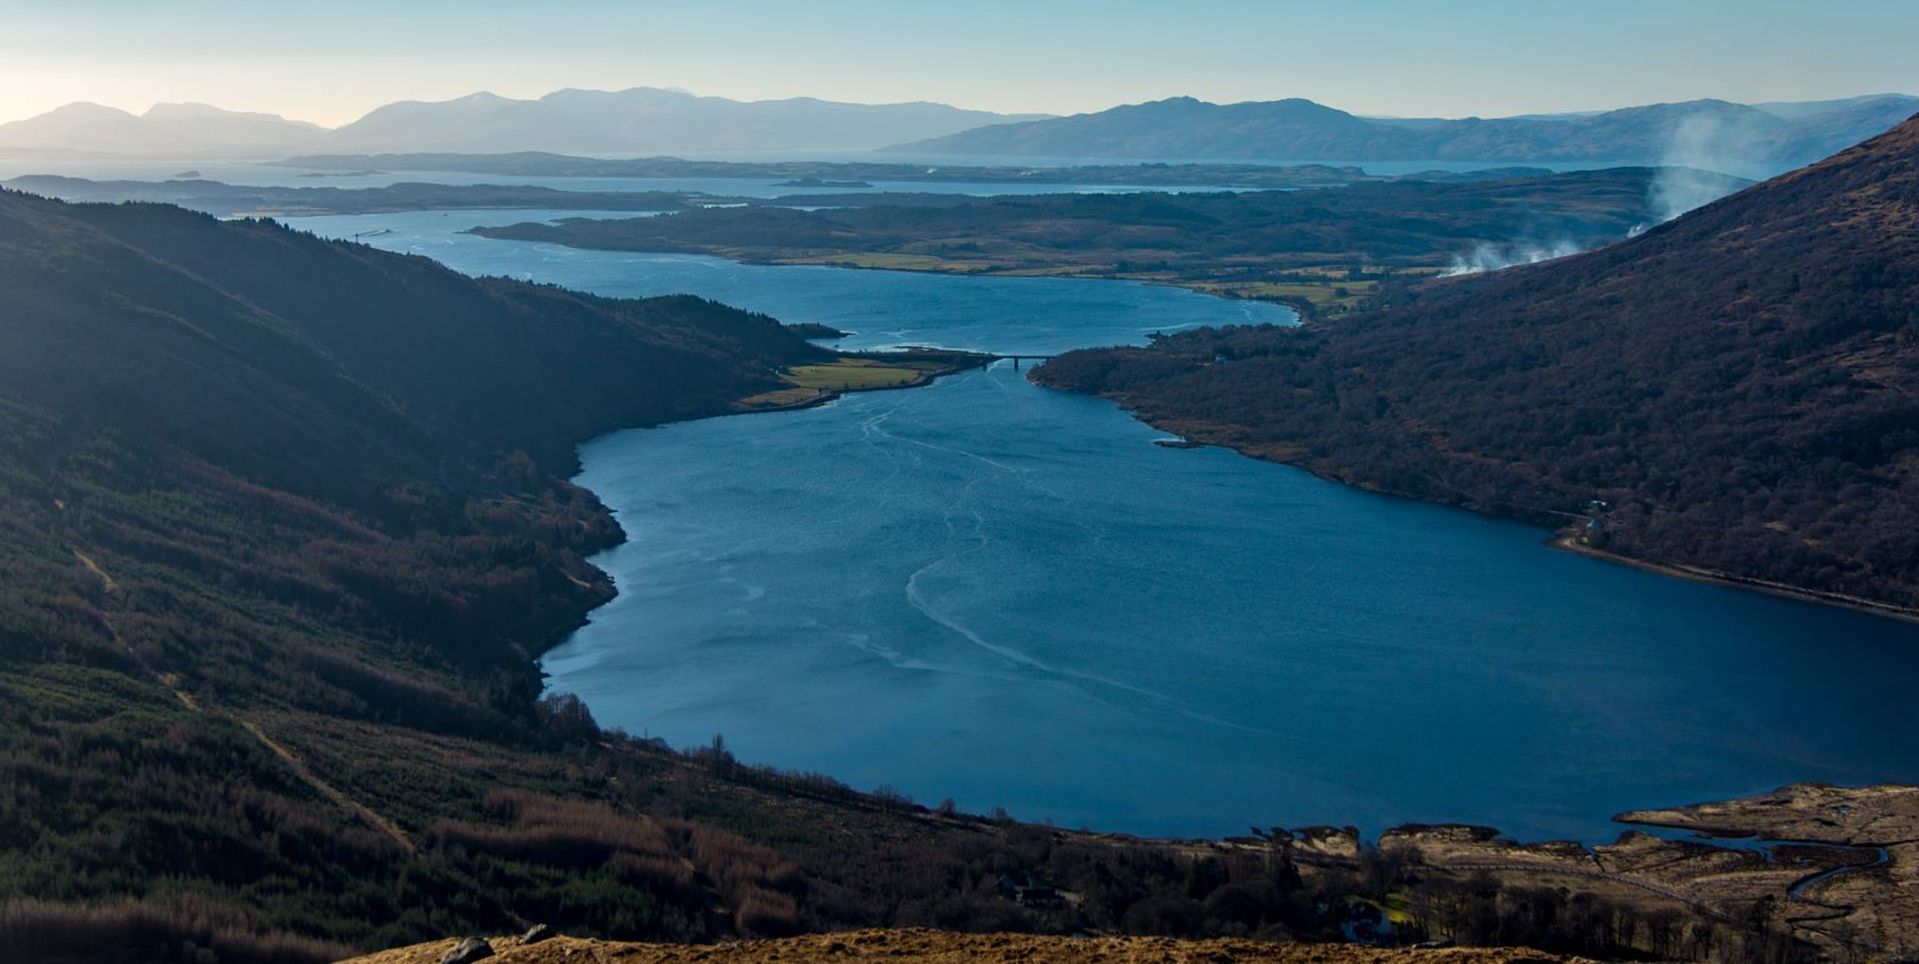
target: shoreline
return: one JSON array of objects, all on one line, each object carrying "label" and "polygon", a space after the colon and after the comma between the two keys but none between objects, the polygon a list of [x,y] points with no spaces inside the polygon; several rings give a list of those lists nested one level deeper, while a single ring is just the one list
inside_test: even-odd
[{"label": "shoreline", "polygon": [[[743,258],[717,252],[652,252],[653,253],[690,253],[722,258],[739,264],[774,267],[824,267],[848,270],[896,272],[970,278],[1047,278],[1086,281],[1124,282],[1177,289],[1225,301],[1242,301],[1280,305],[1293,310],[1301,323],[1317,319],[1320,311],[1307,299],[1287,296],[1267,297],[1239,295],[1201,287],[1212,282],[1201,280],[1190,281],[1130,273],[1098,273],[1091,269],[1066,268],[1057,270],[1041,267],[974,270],[949,263],[916,267],[868,265],[828,259],[824,257],[774,260]],[[579,250],[607,250],[581,247]]]},{"label": "shoreline", "polygon": [[[1671,578],[1760,593],[1784,599],[1842,609],[1919,626],[1919,609],[1845,594],[1789,585],[1686,564],[1646,559],[1610,552],[1577,542],[1576,538],[1565,529],[1554,529],[1516,513],[1426,498],[1337,476],[1297,460],[1278,457],[1220,437],[1220,426],[1149,418],[1120,395],[1104,394],[1097,396],[1115,404],[1140,423],[1178,437],[1184,442],[1176,448],[1222,447],[1253,460],[1293,467],[1322,480],[1367,492],[1526,525],[1553,533],[1541,543],[1546,547]],[[1029,378],[1033,383],[1052,390],[1080,394]]]},{"label": "shoreline", "polygon": [[[1239,301],[1279,305],[1293,310],[1302,324],[1320,318],[1320,308],[1304,297],[1241,295],[1203,287],[1217,282],[1204,279],[1185,280],[1137,273],[1101,273],[1085,266],[973,267],[954,262],[917,265],[873,265],[844,260],[862,253],[844,251],[835,255],[796,256],[783,258],[750,257],[715,249],[694,247],[658,248],[597,247],[554,241],[539,241],[574,250],[647,254],[672,254],[711,257],[742,265],[766,267],[821,267],[847,270],[893,272],[969,278],[1046,278],[1088,281],[1126,282],[1178,289],[1225,301]],[[461,232],[492,238],[477,228]],[[886,255],[891,252],[868,252],[864,254]]]},{"label": "shoreline", "polygon": [[[1176,443],[1166,447],[1185,448],[1223,447],[1249,459],[1301,469],[1317,478],[1373,494],[1447,508],[1462,509],[1484,517],[1515,522],[1550,532],[1550,528],[1511,515],[1485,511],[1415,497],[1338,478],[1299,463],[1262,455],[1231,443],[1216,441],[1203,429],[1174,431],[1121,407],[1142,423],[1180,436]],[[1473,830],[1511,843],[1522,849],[1567,843],[1586,849],[1615,845],[1638,824],[1650,825],[1651,821],[1625,820],[1617,813],[1608,818],[1617,831],[1614,835],[1589,837],[1519,838],[1494,825],[1481,823],[1405,821],[1359,833],[1355,840],[1377,839],[1418,829]],[[927,387],[949,375],[983,369],[1007,357],[996,353],[954,352],[967,358],[971,364],[956,364],[944,370],[924,373],[922,378],[911,383],[828,391],[804,400],[777,405],[720,412],[677,421],[695,421],[703,418],[805,410],[823,406],[848,394]],[[1189,847],[1232,846],[1239,838],[1229,833],[1215,836],[1141,835],[1126,831],[1082,828],[1058,831],[1072,837],[1082,835],[1094,839]],[[1686,572],[1585,547],[1561,545],[1570,538],[1561,532],[1539,544],[1699,582],[1715,582],[1733,588],[1754,588],[1700,574]],[[1728,800],[1746,800],[1761,796],[1750,789],[1729,790]],[[598,570],[595,557],[628,541],[623,529],[620,539],[584,560]],[[1845,604],[1801,594],[1792,598],[1834,605]],[[571,638],[571,632],[536,657],[536,661]],[[1863,602],[1848,607],[1883,616]],[[615,585],[614,595],[587,612],[610,603],[619,593]],[[1919,617],[1905,616],[1911,621],[1919,624]],[[876,353],[882,357],[903,353]],[[762,761],[763,765],[779,765],[773,761]]]},{"label": "shoreline", "polygon": [[[1305,827],[1286,830],[1287,850],[1301,865],[1322,872],[1346,872],[1360,865],[1368,845],[1418,859],[1431,873],[1451,880],[1499,879],[1502,886],[1577,888],[1641,910],[1673,909],[1702,921],[1726,923],[1741,920],[1723,908],[1716,882],[1730,874],[1746,875],[1784,908],[1825,907],[1810,890],[1835,880],[1855,881],[1872,875],[1902,874],[1889,857],[1873,863],[1820,861],[1777,887],[1769,878],[1772,861],[1727,870],[1725,860],[1738,861],[1747,850],[1730,841],[1673,841],[1647,835],[1645,827],[1661,825],[1642,816],[1656,811],[1636,811],[1611,815],[1612,839],[1520,839],[1492,826],[1456,822],[1434,823],[1404,822],[1367,832],[1355,828]],[[1161,837],[1106,830],[1051,830],[1057,837],[1172,850],[1197,860],[1268,850],[1280,835],[1262,836]],[[1816,920],[1787,920],[1792,931],[1813,940],[1830,939],[1820,928],[1893,911],[1896,900],[1874,891]],[[824,393],[805,402],[761,411],[779,411],[815,407],[849,392],[924,387],[947,375],[986,366],[1001,359],[996,355],[969,355],[965,361],[911,383]],[[1820,784],[1789,784],[1769,793],[1746,793],[1716,806],[1751,812],[1772,798]],[[1885,784],[1831,788],[1848,800],[1844,812]],[[1767,834],[1763,821],[1734,819],[1727,826],[1757,837]],[[1214,445],[1211,432],[1199,430],[1179,433],[1201,445]],[[951,819],[918,805],[922,819]],[[1253,455],[1228,445],[1248,457],[1274,463],[1282,460]],[[983,816],[965,813],[957,819],[982,822]],[[1859,848],[1842,845],[1831,850],[1851,853]],[[1624,562],[1654,569],[1659,567],[1621,558]],[[623,528],[616,546],[628,540]],[[1405,497],[1370,488],[1376,494]],[[722,414],[753,414],[750,410]]]},{"label": "shoreline", "polygon": [[947,376],[988,367],[1007,356],[954,349],[904,348],[890,351],[872,352],[837,352],[839,359],[864,359],[912,364],[937,364],[941,367],[919,369],[914,379],[907,382],[858,387],[818,388],[815,395],[787,402],[770,402],[748,405],[756,398],[763,398],[767,393],[733,401],[731,409],[719,415],[742,415],[801,410],[822,406],[849,394],[914,389],[928,386]]},{"label": "shoreline", "polygon": [[[740,407],[746,399],[736,399],[722,409],[691,414],[655,423],[613,426],[573,443],[572,470],[563,481],[589,493],[615,528],[615,537],[593,547],[580,559],[590,571],[585,587],[605,585],[607,597],[581,610],[558,632],[528,644],[526,651],[541,684],[541,693],[547,692],[544,658],[563,645],[591,622],[592,614],[618,597],[620,590],[610,574],[593,560],[624,545],[631,539],[615,512],[600,499],[599,493],[577,482],[584,468],[579,450],[597,439],[623,431],[660,428],[669,425],[715,418],[804,410],[823,406],[849,393],[924,388],[947,376],[985,367],[999,360],[1001,356],[955,350],[934,350],[955,360],[945,368],[925,371],[912,383],[823,391],[809,398],[755,407]],[[868,353],[865,357],[908,359],[913,353],[908,350]],[[859,353],[835,352],[836,357],[859,357]]]},{"label": "shoreline", "polygon": [[1844,594],[1794,586],[1680,563],[1669,563],[1623,555],[1580,543],[1574,536],[1562,531],[1545,542],[1549,547],[1601,561],[1688,581],[1756,592],[1781,598],[1845,609],[1919,625],[1919,610]]}]

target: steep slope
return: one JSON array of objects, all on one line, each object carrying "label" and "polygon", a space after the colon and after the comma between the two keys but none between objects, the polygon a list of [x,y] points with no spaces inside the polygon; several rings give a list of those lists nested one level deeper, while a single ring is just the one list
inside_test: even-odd
[{"label": "steep slope", "polygon": [[[303,441],[291,449],[316,463],[335,454],[316,433],[345,431],[342,420],[295,419],[293,407],[325,403],[329,414],[393,426],[382,444],[410,433],[434,447],[422,453],[473,456],[522,448],[555,470],[568,467],[572,442],[612,425],[642,424],[722,409],[728,400],[771,383],[768,366],[819,354],[766,319],[688,298],[625,303],[516,282],[468,279],[430,261],[325,241],[260,221],[223,222],[163,205],[67,205],[8,192],[0,195],[0,270],[11,305],[0,372],[14,399],[153,431],[201,453],[250,443],[250,434],[199,410],[287,420],[259,427],[261,437]],[[191,372],[215,373],[203,382],[231,397],[213,398],[177,390]],[[315,465],[286,466],[281,453],[262,454],[258,464],[312,480]],[[89,270],[48,271],[47,263],[82,262]],[[109,371],[74,367],[87,354]],[[165,318],[169,323],[132,324],[137,318]]]},{"label": "steep slope", "polygon": [[1677,163],[1700,165],[1707,157],[1738,168],[1727,173],[1774,172],[1811,161],[1885,130],[1911,110],[1895,97],[1838,105],[1790,119],[1752,107],[1713,100],[1640,106],[1589,115],[1447,120],[1366,119],[1299,99],[1219,105],[1188,98],[1176,98],[1069,117],[998,125],[894,147],[888,150],[935,154],[1314,161],[1415,161]]},{"label": "steep slope", "polygon": [[[726,411],[735,399],[784,387],[773,369],[825,355],[768,319],[688,297],[619,302],[504,280],[472,280],[424,259],[320,240],[267,222],[227,222],[161,205],[72,205],[0,191],[0,420],[11,443],[0,456],[13,487],[5,521],[19,527],[10,564],[52,563],[55,575],[85,556],[129,587],[143,574],[175,585],[150,589],[146,615],[172,639],[148,664],[191,688],[226,688],[234,701],[287,700],[314,708],[380,701],[382,672],[411,673],[419,699],[381,711],[481,726],[500,715],[481,696],[490,673],[529,693],[538,679],[525,658],[609,594],[603,578],[578,558],[618,534],[602,508],[566,483],[576,443],[610,428]],[[27,566],[0,627],[59,627],[0,634],[0,657],[57,653],[79,628],[78,653],[98,649],[100,617],[66,615],[58,578]],[[353,651],[370,654],[364,667],[328,662]],[[369,641],[399,637],[407,647],[382,650]],[[403,582],[382,574],[393,566],[411,572]]]},{"label": "steep slope", "polygon": [[932,137],[1009,119],[1002,115],[929,103],[851,104],[806,98],[745,102],[652,88],[635,88],[621,91],[560,90],[535,100],[516,100],[482,92],[447,102],[401,102],[384,106],[329,134],[325,149],[344,152],[417,151],[468,151],[501,152],[534,150],[602,155],[626,155],[670,152],[840,150],[867,149],[904,140]]},{"label": "steep slope", "polygon": [[[468,749],[534,773],[558,765],[515,755],[545,744],[535,653],[578,624],[612,589],[582,558],[620,534],[597,500],[564,482],[575,441],[616,426],[724,411],[733,399],[781,385],[769,369],[822,354],[767,318],[688,298],[612,301],[503,280],[472,281],[430,261],[315,239],[265,222],[224,222],[171,207],[72,205],[0,191],[0,606],[0,929],[10,939],[90,946],[59,908],[19,900],[146,900],[113,918],[138,940],[173,941],[180,927],[255,959],[310,958],[335,952],[254,938],[272,917],[280,928],[363,941],[375,926],[405,928],[398,910],[365,912],[408,863],[415,833],[480,801],[443,780],[379,809],[358,805],[337,769],[312,762],[333,745],[372,754],[388,787],[447,755],[413,749],[399,735],[491,741]],[[435,915],[462,886],[428,869],[407,905]],[[529,898],[551,885],[523,878],[513,886]]]},{"label": "steep slope", "polygon": [[1584,517],[1592,500],[1602,500],[1591,542],[1625,555],[1909,607],[1919,605],[1919,270],[1919,118],[1826,161],[1754,187],[1627,242],[1574,258],[1426,286],[1371,314],[1317,329],[1204,331],[1167,338],[1151,349],[1078,352],[1052,362],[1035,376],[1052,385],[1113,396],[1155,422],[1371,487],[1558,524]]}]

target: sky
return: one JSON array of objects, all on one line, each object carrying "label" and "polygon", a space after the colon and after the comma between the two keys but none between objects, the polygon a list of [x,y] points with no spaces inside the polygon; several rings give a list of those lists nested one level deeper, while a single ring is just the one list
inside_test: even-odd
[{"label": "sky", "polygon": [[322,0],[0,0],[0,123],[82,99],[141,112],[154,102],[193,101],[338,125],[393,99],[442,100],[482,90],[529,98],[560,88],[674,87],[741,99],[807,96],[862,102],[929,100],[1007,112],[1073,113],[1182,94],[1223,102],[1301,96],[1362,114],[1455,117],[1591,109],[1709,97],[1748,102],[1919,90],[1919,0],[1446,0],[1186,0],[1148,3],[1129,0],[703,0],[669,3],[646,0]]}]

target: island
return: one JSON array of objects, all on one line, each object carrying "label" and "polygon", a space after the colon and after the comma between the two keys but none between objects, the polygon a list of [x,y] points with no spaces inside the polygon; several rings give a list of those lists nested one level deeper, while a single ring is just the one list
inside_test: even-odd
[{"label": "island", "polygon": [[610,159],[531,151],[493,154],[450,153],[336,154],[302,155],[273,163],[287,167],[347,171],[370,170],[457,172],[518,176],[563,177],[802,179],[939,183],[994,183],[1299,190],[1403,179],[1448,182],[1545,175],[1550,169],[1515,166],[1468,172],[1433,170],[1401,175],[1375,175],[1356,166],[1323,164],[1191,163],[1079,164],[1068,166],[1020,165],[932,165],[887,161],[788,161],[758,162],[695,160],[670,157]]},{"label": "island", "polygon": [[835,180],[812,177],[803,177],[776,183],[776,187],[801,188],[828,188],[861,189],[874,187],[871,183],[863,180]]}]

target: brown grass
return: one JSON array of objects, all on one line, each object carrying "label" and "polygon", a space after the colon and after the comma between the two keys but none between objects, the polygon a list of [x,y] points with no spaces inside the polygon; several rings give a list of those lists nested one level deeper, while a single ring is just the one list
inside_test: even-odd
[{"label": "brown grass", "polygon": [[241,911],[188,896],[171,899],[127,900],[103,904],[59,903],[18,899],[0,908],[0,961],[17,962],[56,960],[132,960],[158,962],[216,961],[220,964],[318,964],[337,960],[353,952],[342,945],[271,931]]}]

